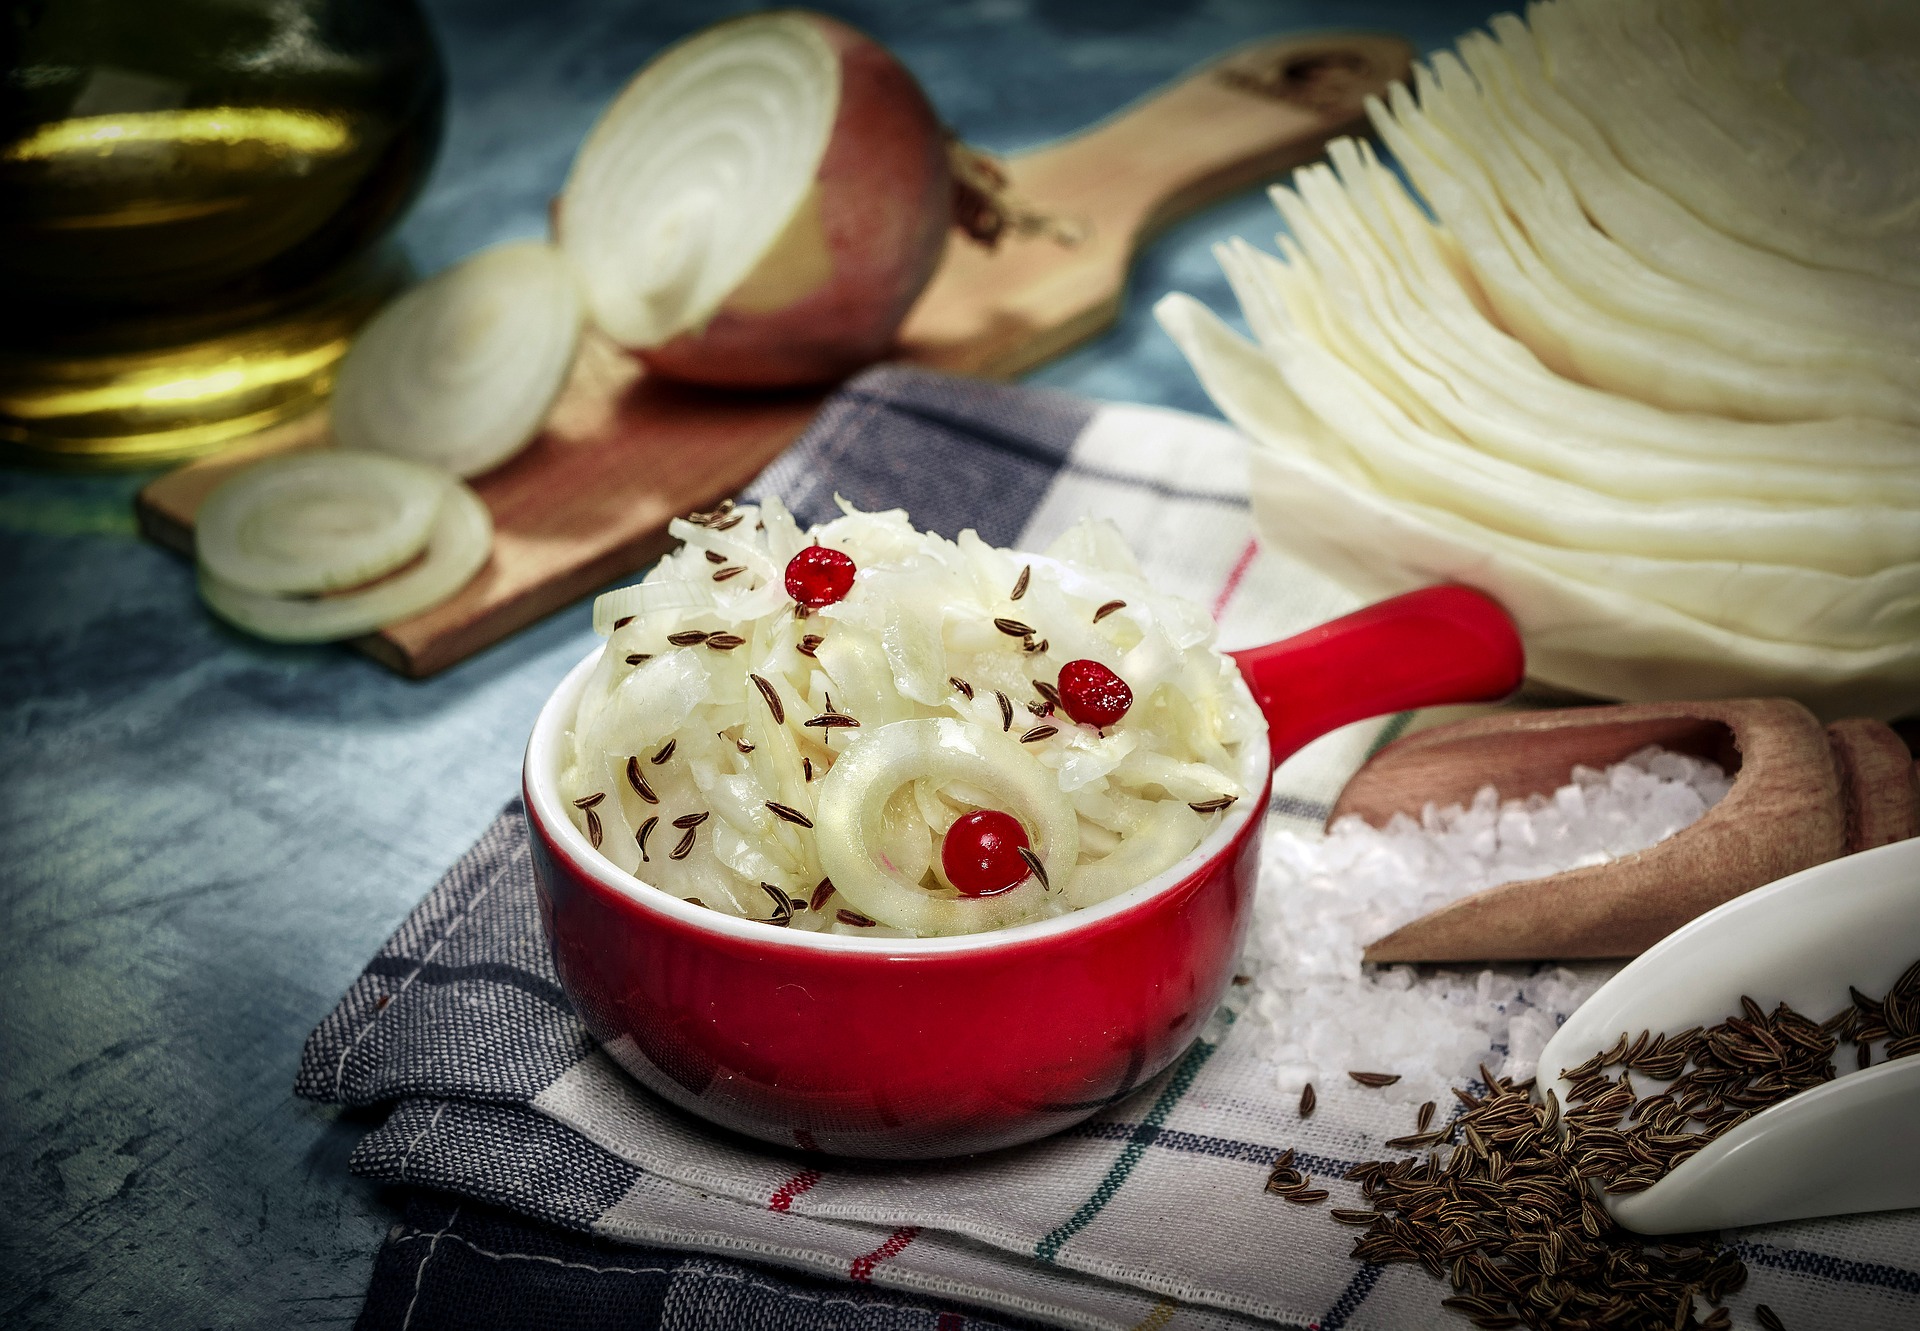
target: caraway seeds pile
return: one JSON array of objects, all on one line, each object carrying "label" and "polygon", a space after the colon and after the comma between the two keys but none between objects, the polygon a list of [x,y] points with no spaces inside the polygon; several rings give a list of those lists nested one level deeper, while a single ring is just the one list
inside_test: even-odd
[{"label": "caraway seeds pile", "polygon": [[[1397,1149],[1425,1149],[1425,1156],[1360,1163],[1345,1176],[1358,1184],[1371,1209],[1334,1209],[1335,1222],[1364,1227],[1352,1254],[1365,1262],[1418,1264],[1451,1283],[1455,1294],[1441,1301],[1483,1329],[1527,1327],[1540,1331],[1719,1331],[1733,1325],[1723,1301],[1746,1282],[1746,1267],[1732,1252],[1705,1235],[1650,1240],[1617,1227],[1592,1189],[1618,1194],[1643,1190],[1710,1141],[1774,1103],[1835,1078],[1833,1058],[1842,1040],[1854,1044],[1856,1065],[1867,1068],[1879,1043],[1882,1061],[1920,1053],[1920,960],[1878,1002],[1851,988],[1852,1004],[1822,1023],[1781,1004],[1770,1013],[1743,996],[1740,1013],[1716,1025],[1674,1034],[1627,1036],[1565,1075],[1572,1103],[1563,1111],[1551,1089],[1537,1099],[1533,1080],[1514,1081],[1481,1069],[1483,1092],[1454,1089],[1462,1112],[1436,1129],[1431,1101],[1418,1110],[1415,1133],[1387,1143]],[[1291,1202],[1311,1204],[1328,1196],[1298,1172],[1290,1150],[1274,1167],[1267,1189]],[[1781,1319],[1763,1304],[1754,1311],[1765,1331],[1781,1331]],[[1631,1080],[1637,1074],[1659,1088],[1642,1095]]]}]

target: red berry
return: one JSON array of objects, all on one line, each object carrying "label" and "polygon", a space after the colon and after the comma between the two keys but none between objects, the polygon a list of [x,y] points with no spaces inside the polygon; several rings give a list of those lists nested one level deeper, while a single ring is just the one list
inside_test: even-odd
[{"label": "red berry", "polygon": [[1059,672],[1058,689],[1064,711],[1076,722],[1101,728],[1117,723],[1130,708],[1133,698],[1130,688],[1114,671],[1099,662],[1088,659],[1078,659],[1066,663]]},{"label": "red berry", "polygon": [[943,838],[940,862],[948,880],[961,894],[971,897],[990,896],[1010,889],[1026,879],[1032,870],[1020,852],[1030,844],[1022,824],[1009,814],[995,810],[975,810],[956,819]]},{"label": "red berry", "polygon": [[844,552],[822,546],[809,546],[795,554],[786,567],[784,581],[787,592],[797,603],[810,608],[819,608],[842,600],[853,587],[856,568],[854,561]]}]

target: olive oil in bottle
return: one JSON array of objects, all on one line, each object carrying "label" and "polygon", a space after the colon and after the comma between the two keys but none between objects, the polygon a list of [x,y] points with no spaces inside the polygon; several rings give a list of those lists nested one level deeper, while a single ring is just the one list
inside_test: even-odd
[{"label": "olive oil in bottle", "polygon": [[24,0],[7,6],[9,66],[0,99],[0,438],[10,457],[83,465],[145,465],[208,452],[318,404],[354,329],[399,282],[399,263],[380,243],[418,189],[438,144],[445,84],[431,35],[412,0]]}]

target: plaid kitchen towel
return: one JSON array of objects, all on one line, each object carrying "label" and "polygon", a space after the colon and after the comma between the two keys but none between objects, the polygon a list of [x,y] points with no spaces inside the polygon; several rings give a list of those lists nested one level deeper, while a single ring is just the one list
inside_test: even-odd
[{"label": "plaid kitchen towel", "polygon": [[[560,1301],[527,1322],[597,1327],[579,1309],[621,1297],[649,1310],[631,1325],[908,1328],[983,1326],[963,1306],[1013,1321],[1099,1329],[1406,1328],[1447,1324],[1440,1285],[1417,1268],[1364,1266],[1349,1257],[1353,1236],[1315,1207],[1290,1206],[1262,1192],[1269,1165],[1282,1150],[1349,1206],[1358,1194],[1338,1176],[1408,1128],[1406,1107],[1352,1085],[1322,1084],[1318,1113],[1302,1121],[1228,1008],[1165,1075],[1076,1129],[1030,1146],[961,1161],[905,1164],[843,1162],[790,1153],[721,1133],[648,1096],[585,1033],[560,990],[539,922],[523,817],[516,802],[418,907],[312,1037],[303,1055],[298,1091],[336,1104],[393,1106],[353,1156],[356,1171],[531,1217],[576,1237],[545,1231],[532,1258],[461,1234],[454,1221],[408,1223],[383,1250],[365,1325],[462,1325],[434,1314],[455,1272],[485,1261],[503,1300]],[[851,383],[755,487],[782,494],[805,521],[830,517],[835,492],[864,508],[906,506],[919,524],[952,535],[970,525],[993,543],[1038,546],[1089,511],[1115,520],[1155,582],[1212,608],[1229,647],[1285,634],[1351,608],[1348,594],[1252,541],[1243,441],[1224,425],[1168,411],[1085,403],[1058,395],[882,368]],[[1795,1326],[1920,1326],[1920,1215],[1904,1213],[1777,1226],[1740,1236],[1753,1278],[1733,1303],[1737,1317],[1764,1300]],[[1317,824],[1350,771],[1400,722],[1380,720],[1333,734],[1295,756],[1277,774],[1272,818]],[[821,1303],[818,1285],[788,1289],[749,1262],[838,1280],[845,1299]],[[717,1311],[664,1316],[670,1291],[682,1285]],[[635,1245],[624,1276],[607,1242]],[[723,1301],[718,1282],[765,1313]],[[659,1250],[705,1253],[704,1268]],[[402,1320],[377,1321],[376,1312],[405,1306]],[[890,1296],[854,1298],[856,1284]]]},{"label": "plaid kitchen towel", "polygon": [[537,1327],[544,1331],[749,1331],[838,1331],[843,1328],[955,1331],[1032,1331],[1037,1325],[931,1306],[889,1291],[696,1254],[577,1236],[468,1199],[421,1192],[409,1199],[405,1216],[384,1243],[358,1327],[365,1331],[417,1331],[441,1327],[469,1331],[501,1331]]}]

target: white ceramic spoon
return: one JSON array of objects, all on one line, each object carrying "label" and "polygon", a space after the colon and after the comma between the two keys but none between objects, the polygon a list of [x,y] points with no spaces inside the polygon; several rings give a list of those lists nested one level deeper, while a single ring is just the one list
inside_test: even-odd
[{"label": "white ceramic spoon", "polygon": [[[1613,1046],[1622,1032],[1679,1032],[1738,1014],[1742,994],[1769,1010],[1782,1001],[1818,1021],[1847,1006],[1849,984],[1880,997],[1920,954],[1920,838],[1879,847],[1812,867],[1729,901],[1670,934],[1623,969],[1565,1022],[1538,1060],[1542,1089],[1551,1086],[1566,1105],[1569,1086],[1558,1074]],[[1837,1079],[1772,1106],[1714,1140],[1645,1191],[1603,1198],[1614,1218],[1628,1229],[1649,1234],[1692,1232],[1819,1216],[1920,1206],[1920,1054],[1856,1070],[1844,1043],[1836,1058]]]}]

